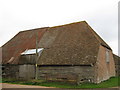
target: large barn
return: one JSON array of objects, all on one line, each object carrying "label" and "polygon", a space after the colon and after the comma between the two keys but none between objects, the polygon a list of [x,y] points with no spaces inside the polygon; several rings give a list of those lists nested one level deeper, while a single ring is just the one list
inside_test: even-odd
[{"label": "large barn", "polygon": [[[59,26],[51,27],[40,28],[31,30],[22,31],[20,32],[9,41],[5,44],[2,47],[2,63],[4,67],[3,72],[4,70],[3,75],[7,77],[11,76],[19,78],[20,77],[30,77],[35,78],[36,75],[38,79],[54,80],[73,81],[74,81],[78,83],[84,82],[84,81],[96,83],[100,83],[100,82],[108,79],[113,76],[115,76],[115,65],[113,57],[112,49],[110,47],[93,29],[88,25],[86,21],[80,21],[82,22],[78,22]],[[38,43],[37,45],[39,50],[40,49],[42,48],[42,50],[39,55],[37,62],[36,61],[35,56],[36,44],[36,40]],[[35,71],[35,64],[37,64],[37,68]],[[36,32],[37,34],[37,41],[36,38]],[[34,50],[31,53],[30,50]],[[28,72],[24,72],[25,69]],[[11,73],[12,70],[12,75]],[[32,74],[27,74],[30,73]],[[28,76],[31,75],[33,76]]]}]

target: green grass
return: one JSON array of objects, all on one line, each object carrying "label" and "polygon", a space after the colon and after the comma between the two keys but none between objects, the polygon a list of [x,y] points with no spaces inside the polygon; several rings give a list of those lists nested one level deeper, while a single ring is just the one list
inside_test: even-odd
[{"label": "green grass", "polygon": [[120,86],[120,83],[118,83],[118,80],[120,80],[120,77],[114,77],[110,78],[110,79],[105,81],[98,84],[88,83],[82,83],[81,85],[71,84],[73,83],[61,82],[55,82],[40,80],[28,80],[30,81],[20,80],[18,81],[14,79],[4,79],[6,78],[2,79],[3,84],[4,83],[10,83],[15,84],[30,85],[45,86],[50,87],[65,88],[107,88]]},{"label": "green grass", "polygon": [[2,83],[2,77],[0,77],[0,83]]}]

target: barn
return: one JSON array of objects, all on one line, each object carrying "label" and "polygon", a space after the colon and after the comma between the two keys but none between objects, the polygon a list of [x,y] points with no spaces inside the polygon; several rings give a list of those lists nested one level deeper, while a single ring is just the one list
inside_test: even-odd
[{"label": "barn", "polygon": [[[22,77],[26,77],[35,78],[36,75],[38,79],[39,79],[64,81],[74,81],[78,83],[85,82],[100,83],[100,82],[108,79],[111,77],[115,76],[115,64],[113,56],[112,50],[108,44],[90,27],[86,21],[80,21],[82,22],[77,22],[59,26],[51,27],[40,28],[31,30],[22,31],[20,32],[9,41],[5,44],[2,47],[2,63],[4,67],[3,72],[5,77],[13,76],[18,78]],[[42,49],[42,53],[41,51],[37,61],[35,61],[35,53],[32,53],[32,55],[28,54],[25,54],[26,50],[30,51],[31,49],[36,50],[36,45],[38,49]],[[37,69],[35,69],[35,65],[37,65]],[[11,70],[15,73],[11,74]],[[27,73],[31,73],[32,76],[28,76],[31,75]],[[9,66],[8,70],[5,69]],[[36,32],[37,34],[37,39],[36,38]],[[37,42],[37,46],[36,44],[36,40]]]}]

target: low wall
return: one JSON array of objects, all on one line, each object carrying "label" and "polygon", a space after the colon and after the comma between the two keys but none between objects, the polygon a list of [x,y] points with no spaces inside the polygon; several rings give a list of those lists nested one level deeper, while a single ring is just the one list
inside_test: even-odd
[{"label": "low wall", "polygon": [[87,81],[92,82],[94,82],[94,68],[90,66],[42,66],[38,67],[38,79],[54,80],[60,81],[58,80],[67,81],[72,81],[80,83],[83,82],[89,82]]}]

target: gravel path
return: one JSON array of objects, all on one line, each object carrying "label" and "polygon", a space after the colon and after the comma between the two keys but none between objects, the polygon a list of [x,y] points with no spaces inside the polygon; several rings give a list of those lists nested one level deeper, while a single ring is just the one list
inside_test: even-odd
[{"label": "gravel path", "polygon": [[1,84],[2,84],[2,88],[53,88],[55,87],[50,87],[40,86],[36,86],[28,85],[24,85],[12,84],[5,83],[0,83]]}]

